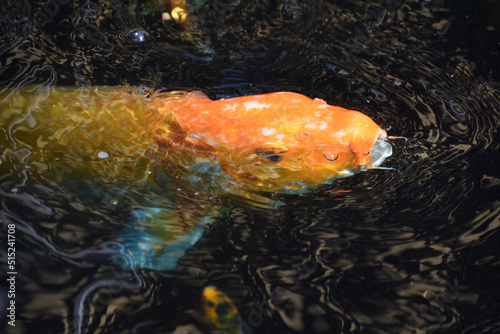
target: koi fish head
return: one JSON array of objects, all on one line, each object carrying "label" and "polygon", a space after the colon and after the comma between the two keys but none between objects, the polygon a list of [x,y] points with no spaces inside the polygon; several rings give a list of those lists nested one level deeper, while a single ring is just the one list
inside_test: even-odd
[{"label": "koi fish head", "polygon": [[179,102],[170,108],[182,132],[182,145],[192,147],[191,154],[211,153],[225,171],[234,178],[258,190],[298,190],[326,182],[334,178],[351,175],[354,171],[380,165],[392,152],[391,146],[385,141],[387,134],[369,117],[359,112],[329,105],[318,99],[313,100],[300,94],[285,92],[239,97],[223,100],[212,101],[201,92],[191,92],[181,98],[177,98]]}]

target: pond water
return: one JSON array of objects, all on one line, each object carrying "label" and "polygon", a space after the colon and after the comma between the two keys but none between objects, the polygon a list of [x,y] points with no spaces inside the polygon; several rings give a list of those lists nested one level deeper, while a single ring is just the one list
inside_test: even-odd
[{"label": "pond water", "polygon": [[[117,254],[128,260],[115,241],[131,214],[125,203],[137,197],[159,196],[146,188],[132,188],[120,198],[110,197],[99,202],[87,200],[92,184],[78,190],[46,184],[22,161],[32,153],[28,149],[6,158],[0,145],[0,200],[2,279],[0,286],[0,323],[5,333],[218,333],[200,314],[200,298],[203,287],[213,284],[230,297],[238,309],[247,333],[494,333],[500,331],[500,151],[500,65],[500,3],[493,1],[413,1],[239,0],[191,1],[188,20],[180,25],[162,14],[170,9],[151,1],[86,0],[6,1],[0,10],[0,97],[27,85],[79,86],[128,85],[170,90],[201,90],[214,99],[282,90],[297,92],[367,114],[392,135],[409,138],[394,142],[394,153],[384,164],[394,170],[372,170],[314,188],[303,194],[274,194],[284,204],[274,209],[257,208],[230,199],[205,227],[201,239],[186,251],[173,270],[128,269],[116,261]],[[15,235],[15,275],[8,274],[8,235]],[[15,327],[9,324],[10,304],[15,301]],[[1,130],[2,144],[9,141],[9,128]]]}]

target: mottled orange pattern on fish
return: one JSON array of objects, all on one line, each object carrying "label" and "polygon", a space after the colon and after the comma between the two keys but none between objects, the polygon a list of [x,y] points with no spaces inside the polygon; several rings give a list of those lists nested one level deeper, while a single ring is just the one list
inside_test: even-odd
[{"label": "mottled orange pattern on fish", "polygon": [[347,170],[369,167],[372,160],[372,149],[377,140],[381,141],[387,137],[387,133],[368,117],[360,112],[329,105],[321,99],[312,99],[296,93],[282,92],[233,98],[213,101],[201,92],[171,92],[164,98],[160,95],[153,98],[152,104],[164,118],[151,123],[151,129],[161,129],[164,120],[175,120],[175,126],[166,131],[157,131],[156,142],[166,150],[182,150],[187,155],[212,156],[230,176],[257,190],[276,190],[283,189],[294,190],[319,184],[341,175]]}]

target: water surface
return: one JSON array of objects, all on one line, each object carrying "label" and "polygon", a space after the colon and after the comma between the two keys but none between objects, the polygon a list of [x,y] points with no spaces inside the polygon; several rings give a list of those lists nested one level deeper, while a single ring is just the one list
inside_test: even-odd
[{"label": "water surface", "polygon": [[[126,204],[137,196],[158,195],[136,187],[123,197],[91,201],[85,188],[78,192],[45,184],[23,162],[32,152],[24,150],[13,156],[1,156],[0,173],[2,271],[7,260],[7,224],[16,224],[16,328],[7,324],[5,297],[9,288],[4,274],[0,288],[2,325],[8,333],[167,333],[188,330],[192,333],[215,331],[202,318],[199,308],[200,293],[207,284],[215,285],[233,299],[250,333],[492,333],[500,330],[499,250],[500,198],[500,128],[499,5],[489,1],[308,1],[210,1],[191,13],[192,22],[184,27],[162,19],[162,9],[146,7],[145,2],[61,0],[44,2],[10,1],[0,9],[0,94],[31,84],[70,86],[129,85],[154,88],[200,90],[215,98],[284,90],[294,91],[366,113],[392,135],[408,137],[408,141],[394,141],[394,155],[384,163],[395,170],[374,170],[316,188],[306,194],[274,196],[284,204],[273,210],[252,208],[231,200],[205,229],[202,239],[187,251],[173,271],[127,270],[113,259],[122,252],[115,241],[130,215]],[[0,135],[8,139],[8,127]],[[130,260],[124,253],[123,264]]]}]

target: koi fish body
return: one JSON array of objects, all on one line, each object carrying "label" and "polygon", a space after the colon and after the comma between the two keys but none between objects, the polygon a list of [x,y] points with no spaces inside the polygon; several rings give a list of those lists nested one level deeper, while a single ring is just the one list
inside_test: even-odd
[{"label": "koi fish body", "polygon": [[393,151],[386,141],[387,133],[365,115],[359,112],[329,105],[322,100],[309,98],[296,93],[282,92],[212,101],[202,92],[145,92],[138,88],[118,87],[71,88],[34,86],[16,90],[0,100],[0,144],[3,160],[11,162],[14,169],[30,165],[29,176],[56,188],[72,180],[99,180],[106,184],[132,186],[136,184],[147,184],[158,189],[156,198],[134,210],[134,226],[125,229],[121,235],[123,243],[133,256],[136,265],[156,269],[171,269],[187,248],[201,237],[202,227],[214,210],[209,198],[220,196],[233,196],[270,206],[270,200],[255,194],[261,192],[296,192],[341,177],[351,175],[354,171],[380,165]]}]

